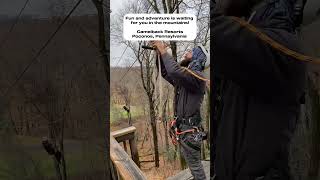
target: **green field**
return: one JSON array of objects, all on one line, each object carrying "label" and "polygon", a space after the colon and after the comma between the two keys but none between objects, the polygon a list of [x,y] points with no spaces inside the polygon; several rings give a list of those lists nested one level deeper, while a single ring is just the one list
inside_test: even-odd
[{"label": "green field", "polygon": [[[14,180],[18,179],[20,180],[52,179],[56,179],[55,169],[52,157],[48,155],[41,145],[41,138],[27,137],[20,137],[13,137],[11,142],[7,141],[2,143],[0,150],[1,161],[0,162],[0,180]],[[67,171],[67,176],[71,179],[77,179],[82,176],[95,177],[97,172],[103,175],[104,167],[101,148],[97,148],[97,145],[89,142],[70,140],[65,140],[65,155]]]},{"label": "green field", "polygon": [[[110,122],[111,124],[117,122],[122,121],[126,121],[128,117],[128,116],[127,112],[123,109],[123,106],[119,105],[112,104],[110,110]],[[132,106],[130,107],[131,115],[132,120],[136,119],[144,115],[143,107],[141,106]]]}]

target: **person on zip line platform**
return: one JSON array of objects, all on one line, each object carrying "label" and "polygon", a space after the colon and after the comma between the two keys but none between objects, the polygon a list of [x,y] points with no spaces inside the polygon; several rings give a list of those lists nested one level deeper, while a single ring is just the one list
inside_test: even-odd
[{"label": "person on zip line platform", "polygon": [[[151,43],[154,48],[156,48],[157,53],[160,58],[160,64],[161,74],[164,79],[176,88],[175,99],[175,108],[174,113],[175,121],[171,122],[171,129],[170,133],[174,141],[176,141],[180,146],[181,153],[186,161],[189,168],[195,180],[205,180],[206,178],[202,163],[201,162],[201,153],[200,153],[202,141],[206,136],[201,125],[201,119],[200,108],[205,94],[206,82],[198,78],[203,77],[203,73],[207,59],[206,55],[200,47],[193,48],[192,51],[187,51],[184,56],[183,66],[174,60],[174,58],[167,52],[166,45],[160,41],[152,41]],[[157,67],[159,70],[159,63],[157,62]]]},{"label": "person on zip line platform", "polygon": [[214,83],[219,79],[220,85],[219,96],[221,100],[219,111],[214,115],[219,117],[213,122],[215,129],[210,130],[213,134],[213,147],[214,155],[211,159],[214,163],[215,180],[291,180],[288,163],[289,147],[299,116],[300,106],[303,101],[306,76],[305,62],[302,62],[300,57],[293,54],[302,53],[299,40],[296,31],[299,19],[297,15],[303,11],[303,6],[297,6],[297,0],[230,0],[226,1],[220,0],[216,5],[216,9],[212,11],[210,26],[213,41],[212,45],[213,69]]}]

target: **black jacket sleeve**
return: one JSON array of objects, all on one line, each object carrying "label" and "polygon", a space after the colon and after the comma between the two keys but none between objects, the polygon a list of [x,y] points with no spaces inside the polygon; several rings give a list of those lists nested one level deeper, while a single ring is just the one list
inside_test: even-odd
[{"label": "black jacket sleeve", "polygon": [[[215,74],[225,79],[231,80],[242,87],[261,94],[271,93],[288,93],[298,91],[297,86],[303,87],[302,86],[304,75],[304,64],[297,60],[272,47],[258,38],[257,35],[247,29],[236,22],[232,18],[225,16],[214,17],[211,23],[213,44],[212,48],[213,56],[213,66]],[[298,50],[299,48],[295,35],[280,29],[267,29],[259,29],[276,41],[292,50]]]},{"label": "black jacket sleeve", "polygon": [[174,60],[172,56],[167,53],[161,55],[161,65],[163,65],[162,72],[162,76],[172,84],[175,86],[177,85],[182,86],[187,89],[194,92],[195,91],[200,88],[202,81],[198,79],[191,74],[187,72],[184,68],[180,67],[178,63]]}]

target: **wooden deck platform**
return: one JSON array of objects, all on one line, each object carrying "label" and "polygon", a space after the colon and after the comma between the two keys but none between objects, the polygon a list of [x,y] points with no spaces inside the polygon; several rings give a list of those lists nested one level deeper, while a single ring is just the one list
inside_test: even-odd
[{"label": "wooden deck platform", "polygon": [[[110,138],[110,157],[112,161],[112,165],[111,170],[113,180],[148,180],[144,174],[139,167],[140,164],[138,151],[136,145],[135,138],[135,134],[136,128],[132,126],[127,128],[112,132]],[[189,168],[180,172],[172,177],[168,178],[168,180],[190,180],[193,178],[191,174]],[[210,161],[202,161],[206,175],[207,180],[211,179],[210,178]],[[130,148],[130,153],[128,154],[125,142],[129,140]],[[124,143],[124,148],[118,143]]]},{"label": "wooden deck platform", "polygon": [[[191,173],[189,169],[187,169],[185,170],[180,172],[174,176],[167,179],[168,180],[191,180],[192,178],[192,177]],[[203,164],[206,176],[206,179],[209,180],[210,178],[210,161],[202,161],[202,165]]]},{"label": "wooden deck platform", "polygon": [[[112,166],[111,171],[113,180],[147,180],[147,179],[143,173],[139,168],[139,157],[135,141],[135,134],[136,128],[132,126],[132,127],[125,128],[121,130],[112,132],[110,138],[110,157],[112,161]],[[130,158],[129,154],[120,146],[119,142],[124,142],[129,140],[131,156]]]}]

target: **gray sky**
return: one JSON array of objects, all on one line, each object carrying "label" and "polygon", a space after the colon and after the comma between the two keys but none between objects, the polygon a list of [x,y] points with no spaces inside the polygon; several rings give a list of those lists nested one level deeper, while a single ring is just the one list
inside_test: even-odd
[{"label": "gray sky", "polygon": [[[56,12],[62,15],[68,13],[78,0],[30,0],[23,12],[22,17],[29,16],[36,18],[47,18],[51,16]],[[20,10],[23,6],[26,0],[0,0],[0,18],[15,18]],[[72,15],[96,14],[96,9],[93,4],[91,0],[83,0],[80,5],[77,9]],[[112,42],[110,43],[111,47],[111,67],[117,64],[118,60],[122,53],[125,48],[125,45],[116,45]],[[122,4],[128,2],[128,0],[111,0],[110,3],[111,11],[112,9],[111,17],[121,8]],[[127,66],[132,63],[132,60],[128,61],[128,53],[126,53],[118,65],[123,66]],[[63,8],[60,7],[64,7],[64,14],[63,12]],[[130,53],[129,49],[126,50]]]},{"label": "gray sky", "polygon": [[[114,43],[111,39],[110,46],[110,50],[111,66],[127,66],[131,65],[132,62],[133,64],[133,60],[128,58],[130,57],[130,50],[128,47],[124,54],[121,60],[119,62],[120,57],[126,48],[126,46],[122,44],[121,45]],[[110,1],[111,15],[111,24],[112,22],[112,16],[118,12],[122,7],[122,4],[126,2],[128,2],[128,0],[112,0]],[[121,33],[122,35],[122,32],[118,32]]]},{"label": "gray sky", "polygon": [[[123,45],[116,44],[111,41],[110,45],[111,45],[110,49],[111,55],[110,53],[111,61],[111,66],[116,66],[114,65],[121,66],[127,66],[133,62],[133,60],[127,58],[130,57],[130,49],[128,48],[125,53],[120,62],[119,63],[119,58],[122,54],[127,46]],[[320,0],[308,0],[305,9],[304,15],[304,19],[306,23],[310,23],[310,21],[314,20],[316,11],[320,8]],[[128,2],[128,0],[111,0],[110,3],[112,12],[111,15],[111,19],[112,21],[112,16],[116,14],[118,10],[122,8],[122,4]],[[193,13],[191,10],[187,13]],[[122,32],[118,32],[121,33],[122,35]]]}]

